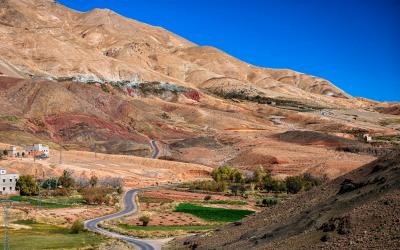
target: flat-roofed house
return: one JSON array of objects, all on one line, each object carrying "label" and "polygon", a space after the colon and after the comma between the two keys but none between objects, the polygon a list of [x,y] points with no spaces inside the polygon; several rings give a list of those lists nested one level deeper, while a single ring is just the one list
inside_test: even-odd
[{"label": "flat-roofed house", "polygon": [[17,181],[19,178],[19,174],[10,174],[4,169],[0,168],[0,193],[1,195],[14,194],[19,192],[16,189],[16,185]]},{"label": "flat-roofed house", "polygon": [[41,144],[32,144],[34,145],[25,146],[25,148],[26,154],[34,156],[41,155],[47,155],[45,156],[49,157],[49,147],[45,145]]}]

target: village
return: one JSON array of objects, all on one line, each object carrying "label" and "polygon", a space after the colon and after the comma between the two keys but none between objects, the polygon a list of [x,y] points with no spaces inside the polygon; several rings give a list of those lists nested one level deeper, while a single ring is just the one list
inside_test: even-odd
[{"label": "village", "polygon": [[[47,145],[39,144],[34,144],[32,145],[26,145],[20,147],[12,145],[7,149],[1,151],[2,158],[6,157],[15,158],[25,158],[29,157],[34,159],[45,159],[49,158],[49,148]],[[16,185],[20,175],[15,173],[8,173],[6,169],[0,167],[0,195],[5,196],[18,194],[19,192],[16,187]]]}]

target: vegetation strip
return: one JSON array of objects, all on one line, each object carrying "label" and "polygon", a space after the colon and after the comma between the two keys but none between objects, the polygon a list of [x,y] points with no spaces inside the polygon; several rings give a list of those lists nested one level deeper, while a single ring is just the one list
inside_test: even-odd
[{"label": "vegetation strip", "polygon": [[181,203],[175,208],[175,212],[179,212],[188,213],[196,216],[202,219],[209,221],[231,222],[239,220],[250,214],[254,213],[254,211],[246,210],[229,209],[221,208],[205,207],[188,203]]}]

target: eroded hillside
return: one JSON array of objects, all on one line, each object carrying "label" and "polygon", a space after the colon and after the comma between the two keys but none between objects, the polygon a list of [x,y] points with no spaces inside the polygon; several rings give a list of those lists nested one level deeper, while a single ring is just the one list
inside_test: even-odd
[{"label": "eroded hillside", "polygon": [[387,249],[398,249],[400,245],[400,160],[400,154],[397,152],[372,162],[311,191],[298,195],[290,200],[252,216],[240,222],[234,223],[204,235],[198,235],[178,240],[170,244],[170,248],[177,249],[350,249],[380,249],[383,245]]}]

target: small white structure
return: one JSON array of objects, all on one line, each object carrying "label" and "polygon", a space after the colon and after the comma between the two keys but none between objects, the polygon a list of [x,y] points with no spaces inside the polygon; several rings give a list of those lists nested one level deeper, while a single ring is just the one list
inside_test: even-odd
[{"label": "small white structure", "polygon": [[372,137],[368,134],[364,134],[363,137],[363,139],[367,142],[371,142],[372,141]]},{"label": "small white structure", "polygon": [[16,146],[9,146],[11,147],[7,150],[8,152],[8,156],[13,157],[17,157],[17,155],[18,151]]},{"label": "small white structure", "polygon": [[0,167],[0,194],[3,195],[9,194],[13,194],[17,193],[16,186],[17,181],[19,178],[19,174],[7,174],[7,172],[5,169],[1,169]]},{"label": "small white structure", "polygon": [[49,157],[49,147],[45,145],[41,144],[32,144],[34,145],[26,146],[25,147],[26,154],[34,156],[41,155],[47,155],[45,156]]}]

